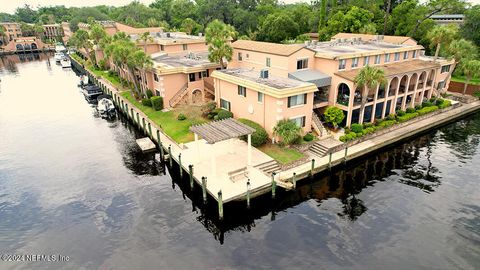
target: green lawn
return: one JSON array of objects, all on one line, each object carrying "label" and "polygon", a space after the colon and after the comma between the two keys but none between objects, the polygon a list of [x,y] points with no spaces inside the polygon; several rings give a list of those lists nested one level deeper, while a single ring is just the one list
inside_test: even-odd
[{"label": "green lawn", "polygon": [[264,145],[259,147],[258,149],[260,150],[277,161],[283,164],[286,164],[300,159],[305,156],[304,155],[304,154],[292,148],[281,147],[276,144],[266,144]]},{"label": "green lawn", "polygon": [[[149,119],[153,121],[162,128],[164,132],[178,143],[184,143],[189,142],[194,140],[194,135],[189,131],[189,127],[193,124],[205,123],[209,121],[203,118],[202,118],[198,112],[194,112],[191,107],[182,108],[173,110],[168,112],[156,111],[150,107],[144,106],[133,97],[129,91],[125,91],[120,94],[128,100],[147,115]],[[186,115],[188,119],[181,121],[177,120],[177,116],[181,113]]]},{"label": "green lawn", "polygon": [[[451,80],[457,82],[465,83],[465,77],[463,76],[452,76]],[[480,84],[480,78],[476,78],[472,79],[469,83],[470,84]]]}]

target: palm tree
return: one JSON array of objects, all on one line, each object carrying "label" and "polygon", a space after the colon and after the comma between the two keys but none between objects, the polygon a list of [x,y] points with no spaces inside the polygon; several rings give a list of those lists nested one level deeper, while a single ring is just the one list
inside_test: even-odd
[{"label": "palm tree", "polygon": [[454,39],[457,34],[458,30],[458,27],[452,24],[453,25],[442,26],[438,26],[434,27],[432,31],[428,33],[427,37],[430,41],[432,47],[436,46],[436,49],[434,58],[434,62],[436,62],[440,52],[442,43],[443,45],[447,44],[447,45]]},{"label": "palm tree", "polygon": [[138,39],[140,41],[142,41],[144,49],[144,52],[147,53],[147,42],[153,42],[154,40],[154,39],[150,34],[149,32],[144,32],[143,35],[142,33]]},{"label": "palm tree", "polygon": [[[136,73],[135,72],[137,69],[140,73],[140,74],[143,79],[142,80],[145,78],[145,70],[150,68],[154,65],[150,57],[143,51],[136,48],[131,52],[130,58],[129,56],[127,64],[128,68],[129,66],[130,72]],[[134,79],[134,83],[139,84],[137,77],[133,74]]]},{"label": "palm tree", "polygon": [[44,34],[45,30],[42,25],[38,24],[35,24],[33,27],[33,31],[35,34],[35,36],[39,38],[40,40]]},{"label": "palm tree", "polygon": [[81,28],[74,33],[73,37],[75,41],[75,45],[79,48],[83,48],[85,51],[89,60],[91,60],[92,55],[91,54],[91,50],[93,47],[93,45],[89,38],[89,33]]},{"label": "palm tree", "polygon": [[464,74],[466,78],[464,86],[463,94],[465,95],[468,87],[468,85],[472,78],[480,78],[480,60],[469,60],[461,64],[461,67]]},{"label": "palm tree", "polygon": [[209,55],[208,57],[210,61],[219,63],[222,69],[226,68],[225,67],[224,59],[228,61],[232,60],[233,50],[230,44],[230,40],[234,38],[236,34],[234,27],[230,25],[223,23],[216,19],[207,25],[206,31],[206,41],[208,44]]},{"label": "palm tree", "polygon": [[101,45],[101,41],[108,35],[103,27],[103,26],[98,23],[94,23],[90,25],[90,27],[89,38],[92,40],[93,44],[97,46]]},{"label": "palm tree", "polygon": [[461,62],[464,59],[474,59],[477,57],[478,51],[477,47],[474,44],[474,43],[468,40],[463,39],[459,39],[457,40],[453,40],[450,44],[448,48],[448,52],[451,57],[457,62]]},{"label": "palm tree", "polygon": [[362,124],[363,122],[365,107],[370,90],[375,90],[377,85],[381,84],[385,82],[385,75],[382,69],[376,67],[372,67],[367,65],[361,69],[354,79],[354,83],[358,86],[363,88],[361,103],[359,123]]},{"label": "palm tree", "polygon": [[273,134],[280,137],[282,139],[281,143],[286,145],[290,145],[292,143],[296,141],[296,140],[300,135],[301,128],[292,120],[288,119],[284,119],[277,122],[276,126],[274,126],[273,130]]}]

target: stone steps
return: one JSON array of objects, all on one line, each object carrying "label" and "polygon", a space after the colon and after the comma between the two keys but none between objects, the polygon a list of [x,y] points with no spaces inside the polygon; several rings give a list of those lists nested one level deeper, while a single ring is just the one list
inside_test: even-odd
[{"label": "stone steps", "polygon": [[329,149],[323,145],[318,142],[316,142],[309,148],[309,152],[317,156],[322,157],[326,156],[328,152]]},{"label": "stone steps", "polygon": [[273,160],[270,161],[255,165],[254,167],[260,170],[265,173],[265,174],[270,175],[274,172],[276,173],[280,171],[281,169],[277,161]]}]

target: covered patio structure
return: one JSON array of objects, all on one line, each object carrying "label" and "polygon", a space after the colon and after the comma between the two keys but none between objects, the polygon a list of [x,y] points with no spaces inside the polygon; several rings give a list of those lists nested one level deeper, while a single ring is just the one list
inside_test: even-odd
[{"label": "covered patio structure", "polygon": [[[250,181],[250,189],[253,192],[266,186],[271,185],[271,178],[252,166],[272,160],[269,156],[251,146],[251,134],[256,130],[232,118],[226,119],[198,125],[194,125],[190,127],[190,131],[194,133],[195,141],[186,144],[182,156],[187,161],[194,166],[194,175],[198,182],[202,177],[206,177],[208,193],[218,200],[218,192],[222,191],[222,201],[226,202],[238,199],[244,199],[247,189],[247,181]],[[243,136],[247,136],[247,143],[237,138]]]}]

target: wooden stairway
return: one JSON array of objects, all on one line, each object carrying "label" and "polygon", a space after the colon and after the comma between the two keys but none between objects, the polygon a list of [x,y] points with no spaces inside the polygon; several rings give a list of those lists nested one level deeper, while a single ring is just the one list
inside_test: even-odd
[{"label": "wooden stairway", "polygon": [[188,83],[186,83],[169,101],[169,104],[172,108],[179,103],[182,99],[188,92]]}]

